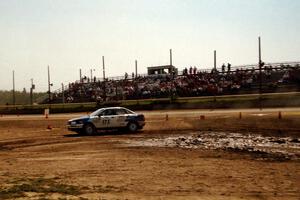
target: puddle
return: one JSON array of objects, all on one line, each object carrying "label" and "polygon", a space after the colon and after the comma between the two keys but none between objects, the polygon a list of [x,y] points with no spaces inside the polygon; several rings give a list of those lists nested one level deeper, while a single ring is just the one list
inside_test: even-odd
[{"label": "puddle", "polygon": [[203,149],[222,150],[238,152],[247,152],[252,154],[261,155],[265,155],[262,157],[269,157],[281,159],[285,160],[288,159],[300,159],[300,138],[280,137],[265,137],[260,135],[250,134],[247,135],[238,133],[212,132],[194,132],[194,133],[183,135],[169,135],[164,137],[147,139],[141,140],[129,140],[126,142],[128,146],[162,147],[192,148],[196,149],[200,148]]}]

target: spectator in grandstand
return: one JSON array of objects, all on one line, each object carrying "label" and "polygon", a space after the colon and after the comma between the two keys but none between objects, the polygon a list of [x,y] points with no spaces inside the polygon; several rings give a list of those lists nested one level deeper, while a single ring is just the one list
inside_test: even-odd
[{"label": "spectator in grandstand", "polygon": [[[223,94],[230,94],[242,92],[251,89],[257,89],[259,81],[259,72],[257,68],[247,69],[238,69],[229,73],[220,73],[216,70],[212,71],[213,73],[202,71],[197,72],[197,67],[190,67],[189,70],[184,67],[182,75],[176,76],[164,75],[166,76],[148,76],[135,78],[133,72],[130,80],[126,72],[124,79],[116,81],[110,80],[105,81],[106,85],[102,82],[91,81],[91,82],[86,81],[70,83],[68,90],[65,90],[65,94],[67,102],[74,102],[91,101],[102,102],[106,98],[110,100],[130,99],[170,97],[176,93],[177,96],[197,96]],[[293,81],[299,83],[300,81],[300,69],[295,67],[285,67],[279,71],[271,70],[274,69],[270,67],[264,67],[263,74],[263,84],[267,85],[270,88],[275,88],[283,84],[291,83]],[[231,71],[231,64],[227,63],[227,72]],[[222,72],[225,72],[226,64],[222,64]],[[54,99],[62,98],[62,95],[58,94]],[[82,80],[87,80],[86,75]]]},{"label": "spectator in grandstand", "polygon": [[229,62],[227,65],[227,72],[230,73],[231,69],[231,64]]},{"label": "spectator in grandstand", "polygon": [[183,71],[183,75],[187,75],[188,74],[188,70],[185,66],[185,69]]},{"label": "spectator in grandstand", "polygon": [[197,69],[195,65],[193,69],[193,74],[196,75],[197,73]]},{"label": "spectator in grandstand", "polygon": [[189,70],[189,74],[192,74],[193,70],[192,66],[190,66]]},{"label": "spectator in grandstand", "polygon": [[224,63],[223,62],[222,69],[222,73],[226,72],[225,71],[225,67],[226,67]]}]

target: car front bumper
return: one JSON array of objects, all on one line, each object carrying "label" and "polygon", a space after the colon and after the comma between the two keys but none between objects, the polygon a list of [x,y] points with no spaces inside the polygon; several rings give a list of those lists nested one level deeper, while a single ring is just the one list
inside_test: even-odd
[{"label": "car front bumper", "polygon": [[83,124],[70,124],[72,125],[67,125],[68,130],[75,130],[82,129],[83,128]]}]

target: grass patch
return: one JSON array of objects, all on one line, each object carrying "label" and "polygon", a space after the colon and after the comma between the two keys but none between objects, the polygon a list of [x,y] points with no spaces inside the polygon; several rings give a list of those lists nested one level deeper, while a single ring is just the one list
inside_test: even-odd
[{"label": "grass patch", "polygon": [[56,193],[67,195],[77,195],[81,194],[80,188],[76,186],[61,183],[57,182],[57,179],[52,179],[36,178],[38,179],[33,179],[21,180],[18,184],[14,184],[10,187],[0,188],[0,199],[9,199],[13,198],[26,197],[26,192],[41,193],[43,194]]}]

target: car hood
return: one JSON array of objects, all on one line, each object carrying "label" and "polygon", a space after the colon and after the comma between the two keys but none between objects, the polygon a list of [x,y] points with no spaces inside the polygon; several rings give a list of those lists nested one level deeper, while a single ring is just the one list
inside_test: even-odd
[{"label": "car hood", "polygon": [[82,116],[77,118],[70,119],[69,121],[73,121],[82,120],[86,120],[90,119],[90,116],[88,115],[84,115],[86,116]]}]

